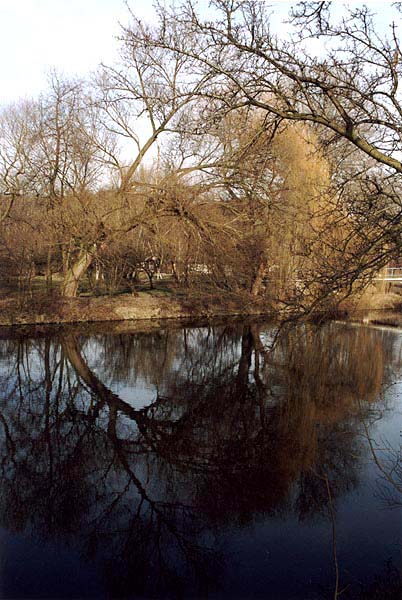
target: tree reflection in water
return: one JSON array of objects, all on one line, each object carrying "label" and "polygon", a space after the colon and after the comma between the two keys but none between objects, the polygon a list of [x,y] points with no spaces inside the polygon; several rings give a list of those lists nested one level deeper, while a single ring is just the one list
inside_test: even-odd
[{"label": "tree reflection in water", "polygon": [[[101,561],[108,593],[114,597],[135,595],[160,596],[205,595],[220,585],[225,566],[218,533],[223,526],[253,522],[265,515],[297,515],[302,521],[321,514],[329,519],[338,499],[357,484],[372,414],[386,405],[379,392],[400,366],[395,363],[394,338],[366,328],[348,328],[333,323],[320,328],[302,325],[283,332],[272,350],[268,350],[271,328],[256,324],[159,331],[155,333],[81,336],[69,330],[56,336],[20,337],[0,343],[1,393],[1,469],[0,520],[4,528],[22,532],[33,531],[43,538],[78,546],[87,558]],[[142,407],[138,391],[145,388],[153,394],[152,400]],[[364,347],[364,361],[358,358]],[[124,397],[117,391],[124,385]]]}]

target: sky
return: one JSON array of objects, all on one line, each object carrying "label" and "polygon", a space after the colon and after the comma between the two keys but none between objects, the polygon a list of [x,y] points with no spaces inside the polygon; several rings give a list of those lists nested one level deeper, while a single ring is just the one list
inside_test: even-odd
[{"label": "sky", "polygon": [[[25,97],[35,97],[46,88],[46,76],[52,68],[67,76],[83,76],[95,69],[100,62],[111,63],[118,57],[118,45],[119,23],[129,23],[129,16],[124,0],[0,0],[0,105],[4,105]],[[129,0],[130,7],[137,16],[149,21],[153,16],[152,0]],[[379,13],[385,24],[391,10],[392,0],[369,0],[368,4]],[[284,15],[292,2],[284,1],[268,2],[275,7],[275,12]],[[335,2],[340,11],[345,2]],[[208,0],[200,0],[201,5]]]},{"label": "sky", "polygon": [[[122,0],[0,0],[0,104],[5,104],[22,97],[33,97],[46,87],[46,80],[49,70],[53,68],[66,75],[85,75],[103,61],[109,63],[117,58],[118,44],[116,37],[119,33],[119,21],[126,24],[129,20],[127,8]],[[139,17],[148,18],[152,15],[151,2],[134,0],[129,4]]]}]

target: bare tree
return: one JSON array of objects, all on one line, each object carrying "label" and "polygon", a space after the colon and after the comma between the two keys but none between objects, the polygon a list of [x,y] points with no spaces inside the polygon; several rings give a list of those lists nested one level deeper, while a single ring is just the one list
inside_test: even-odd
[{"label": "bare tree", "polygon": [[[378,162],[402,173],[402,165],[396,154],[401,148],[400,123],[402,111],[399,87],[401,51],[394,23],[390,40],[376,28],[373,16],[367,7],[352,9],[335,24],[330,13],[331,2],[301,2],[291,15],[291,37],[286,42],[272,32],[269,7],[255,0],[241,0],[237,2],[215,0],[212,4],[214,11],[214,19],[202,19],[190,2],[169,15],[177,29],[193,41],[192,45],[187,45],[184,54],[198,59],[199,70],[220,72],[222,87],[232,91],[231,101],[255,106],[282,119],[308,121],[325,127],[349,141]],[[306,41],[316,37],[328,43],[327,53],[315,53]],[[159,45],[171,48],[171,41],[166,38]],[[220,101],[227,106],[229,94]]]},{"label": "bare tree", "polygon": [[30,102],[25,102],[18,105],[11,106],[7,109],[3,109],[0,115],[0,194],[7,199],[7,203],[1,218],[1,222],[5,220],[9,215],[14,201],[17,196],[22,196],[28,190],[32,190],[31,186],[33,175],[30,171],[29,158],[30,152],[33,146],[32,132],[30,128],[28,115],[31,113],[32,105]]},{"label": "bare tree", "polygon": [[[150,227],[164,215],[174,215],[177,209],[169,203],[164,203],[160,194],[157,208],[153,200],[153,193],[147,199],[142,182],[138,183],[138,173],[148,152],[158,146],[160,138],[179,134],[188,124],[193,106],[214,77],[213,73],[198,73],[194,67],[195,61],[174,49],[161,51],[156,44],[156,40],[165,35],[165,25],[162,19],[157,29],[148,28],[131,14],[133,24],[123,30],[122,65],[113,67],[103,67],[98,79],[99,103],[103,111],[103,123],[105,128],[120,135],[132,153],[128,161],[115,160],[115,167],[118,173],[118,181],[113,219],[105,214],[101,220],[104,225],[99,232],[99,239],[94,239],[90,245],[80,247],[75,261],[65,279],[63,289],[65,296],[75,296],[79,283],[93,259],[95,246],[104,245],[115,236],[124,235],[146,222]],[[169,33],[173,47],[180,43],[180,33],[171,28]]]},{"label": "bare tree", "polygon": [[0,174],[3,193],[10,198],[2,220],[8,216],[16,197],[22,197],[31,205],[35,197],[38,213],[42,213],[42,223],[48,225],[52,235],[42,232],[48,243],[47,274],[51,278],[52,255],[61,253],[64,270],[68,270],[69,258],[75,235],[73,230],[67,228],[66,211],[73,215],[76,209],[73,205],[82,204],[80,219],[81,225],[86,219],[83,213],[87,210],[87,198],[105,182],[105,168],[115,145],[113,135],[103,128],[98,117],[99,111],[91,99],[83,81],[66,81],[53,72],[49,79],[49,90],[37,99],[3,109],[0,125]]},{"label": "bare tree", "polygon": [[[205,17],[190,1],[161,13],[160,19],[167,29],[162,37],[150,40],[154,49],[174,51],[191,62],[196,73],[214,74],[216,85],[210,87],[206,94],[210,101],[204,116],[210,122],[215,122],[242,107],[253,107],[265,114],[265,124],[268,130],[280,121],[297,121],[311,124],[333,163],[331,181],[344,207],[344,215],[360,222],[360,231],[365,218],[368,233],[360,243],[354,259],[333,267],[320,278],[326,295],[331,288],[348,289],[362,274],[378,269],[393,255],[400,251],[401,189],[402,165],[399,158],[402,147],[401,126],[402,108],[399,81],[402,67],[401,52],[395,24],[391,26],[390,38],[377,28],[374,17],[367,7],[352,8],[337,22],[331,16],[331,2],[303,2],[292,12],[289,25],[290,32],[286,40],[274,35],[268,6],[256,0],[215,0],[212,4],[212,12]],[[312,38],[318,38],[321,43],[319,51],[314,51]],[[170,33],[171,29],[179,33],[180,44]]]}]

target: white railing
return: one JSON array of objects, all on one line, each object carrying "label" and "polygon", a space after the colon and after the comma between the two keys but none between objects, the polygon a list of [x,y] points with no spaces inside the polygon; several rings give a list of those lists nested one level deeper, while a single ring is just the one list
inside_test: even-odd
[{"label": "white railing", "polygon": [[384,269],[375,277],[375,281],[402,281],[402,267],[390,267]]}]

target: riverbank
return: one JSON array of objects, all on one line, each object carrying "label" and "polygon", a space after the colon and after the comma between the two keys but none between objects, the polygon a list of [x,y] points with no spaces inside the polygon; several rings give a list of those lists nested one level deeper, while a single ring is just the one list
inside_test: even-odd
[{"label": "riverbank", "polygon": [[200,296],[184,294],[168,295],[146,292],[132,294],[128,293],[115,296],[104,296],[94,297],[86,296],[70,299],[66,299],[59,296],[36,298],[22,306],[12,296],[0,299],[0,326],[46,324],[87,323],[139,320],[187,319],[194,319],[230,316],[255,316],[272,314],[272,310],[265,302],[257,301],[252,302],[249,297],[234,296],[230,294],[220,295],[206,295]]},{"label": "riverbank", "polygon": [[399,290],[386,292],[378,290],[373,286],[369,286],[363,293],[357,296],[349,298],[340,304],[340,312],[344,314],[348,321],[359,323],[392,327],[402,327],[402,296],[399,292]]},{"label": "riverbank", "polygon": [[[240,295],[227,292],[223,294],[189,292],[166,290],[148,290],[113,295],[92,296],[88,295],[67,299],[56,294],[52,296],[44,295],[36,295],[22,303],[15,294],[0,296],[0,327],[6,327],[16,325],[55,325],[127,321],[186,320],[193,320],[226,317],[278,317],[281,313],[279,308],[271,305],[264,299],[254,299],[248,294]],[[380,318],[381,311],[401,311],[401,320],[397,319],[399,327],[402,321],[402,295],[393,293],[371,293],[358,298],[349,298],[339,305],[339,314],[348,318],[360,320],[363,313],[376,312],[376,321]]]}]

